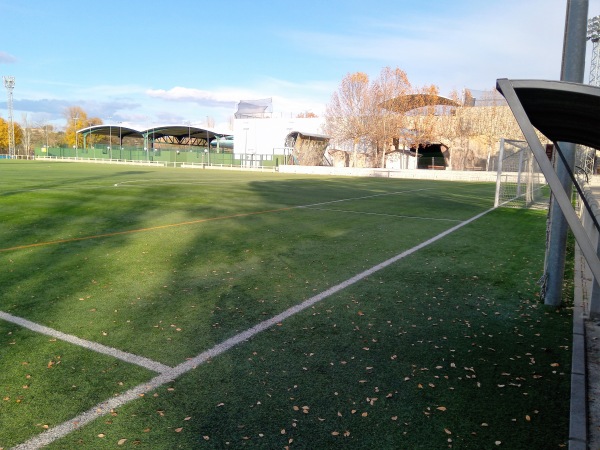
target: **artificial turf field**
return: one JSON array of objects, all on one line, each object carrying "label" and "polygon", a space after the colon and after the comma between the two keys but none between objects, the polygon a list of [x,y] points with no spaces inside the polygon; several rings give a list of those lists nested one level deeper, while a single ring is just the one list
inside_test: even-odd
[{"label": "artificial turf field", "polygon": [[7,161],[0,164],[0,448],[91,448],[243,448],[545,449],[566,447],[568,427],[571,309],[546,310],[536,296],[544,257],[545,212],[504,209],[490,211],[495,193],[493,184],[366,178],[292,176],[283,174],[98,165],[76,163]]}]

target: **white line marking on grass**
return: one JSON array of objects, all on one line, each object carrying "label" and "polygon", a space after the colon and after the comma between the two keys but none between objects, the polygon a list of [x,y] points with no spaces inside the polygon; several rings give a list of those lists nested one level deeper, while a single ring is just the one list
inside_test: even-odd
[{"label": "white line marking on grass", "polygon": [[460,219],[437,218],[414,216],[400,215],[380,213],[369,212],[357,211],[346,210],[326,208],[322,208],[304,207],[304,208],[313,210],[326,211],[340,212],[349,213],[380,216],[401,218],[422,220],[441,221],[460,222]]},{"label": "white line marking on grass", "polygon": [[126,362],[140,366],[159,373],[164,373],[173,369],[171,367],[144,357],[129,353],[91,341],[85,340],[36,323],[20,317],[15,316],[0,310],[0,319],[10,322],[39,333],[47,335],[96,352],[108,355]]},{"label": "white line marking on grass", "polygon": [[426,189],[421,189],[378,194],[361,197],[343,199],[313,204],[292,206],[269,210],[259,211],[207,218],[177,223],[174,223],[145,228],[112,232],[94,235],[76,237],[22,245],[6,248],[0,248],[0,252],[12,251],[57,244],[103,238],[157,230],[187,225],[198,224],[213,221],[230,219],[277,212],[310,207],[314,206],[359,199],[363,199],[387,195],[398,195],[418,191],[432,189],[428,188]]},{"label": "white line marking on grass", "polygon": [[372,198],[376,197],[394,195],[398,195],[415,192],[429,190],[434,188],[420,188],[422,189],[417,189],[404,191],[400,191],[387,193],[376,194],[365,196],[349,198],[329,201],[311,204],[305,205],[301,205],[295,207],[299,208],[306,208],[323,205],[334,203],[349,201],[354,200],[358,200]]},{"label": "white line marking on grass", "polygon": [[426,241],[352,277],[347,280],[320,293],[291,308],[232,337],[191,359],[184,362],[169,370],[162,373],[146,383],[141,384],[129,390],[122,394],[100,403],[81,414],[15,447],[14,450],[31,450],[40,448],[66,436],[77,429],[104,415],[108,414],[111,410],[122,406],[186,373],[209,360],[246,341],[265,330],[304,310],[351,285],[441,239],[468,224],[480,218],[494,209],[492,208],[473,217],[431,238]]}]

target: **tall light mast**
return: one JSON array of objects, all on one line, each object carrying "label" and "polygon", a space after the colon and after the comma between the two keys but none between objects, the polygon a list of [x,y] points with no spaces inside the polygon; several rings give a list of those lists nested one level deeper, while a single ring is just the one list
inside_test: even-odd
[{"label": "tall light mast", "polygon": [[15,139],[14,130],[13,107],[13,92],[15,84],[15,78],[12,76],[3,76],[5,88],[7,89],[8,100],[7,104],[9,124],[8,130],[9,142],[9,158],[15,158]]},{"label": "tall light mast", "polygon": [[593,45],[592,50],[590,70],[589,81],[589,85],[600,86],[600,44],[599,46],[600,38],[600,16],[596,16],[588,20],[587,39],[591,41]]}]

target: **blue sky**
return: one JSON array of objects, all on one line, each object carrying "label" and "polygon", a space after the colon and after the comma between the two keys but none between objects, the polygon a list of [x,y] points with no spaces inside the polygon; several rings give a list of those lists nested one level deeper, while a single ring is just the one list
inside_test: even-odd
[{"label": "blue sky", "polygon": [[[74,1],[70,0],[0,0],[0,75],[15,76],[14,119],[20,123],[26,112],[29,122],[63,125],[65,108],[80,105],[91,117],[99,117],[106,123],[116,123],[141,128],[162,124],[187,123],[198,126],[206,125],[207,117],[214,119],[217,128],[225,131],[238,101],[272,97],[275,114],[295,114],[308,110],[320,116],[345,75],[359,70],[375,78],[384,66],[403,68],[414,86],[436,84],[443,95],[466,88],[480,90],[493,88],[497,77],[559,79],[567,0],[268,0],[145,0]],[[589,0],[589,17],[600,15],[600,0]],[[7,118],[5,86],[0,95],[0,117]]]}]

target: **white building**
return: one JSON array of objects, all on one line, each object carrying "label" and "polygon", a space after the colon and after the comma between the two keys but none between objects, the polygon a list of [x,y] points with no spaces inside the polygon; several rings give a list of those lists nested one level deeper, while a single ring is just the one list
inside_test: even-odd
[{"label": "white building", "polygon": [[234,152],[236,156],[245,154],[262,155],[272,155],[276,154],[280,155],[285,153],[286,141],[287,136],[294,131],[309,134],[323,134],[324,122],[324,118],[236,118],[234,121]]}]

